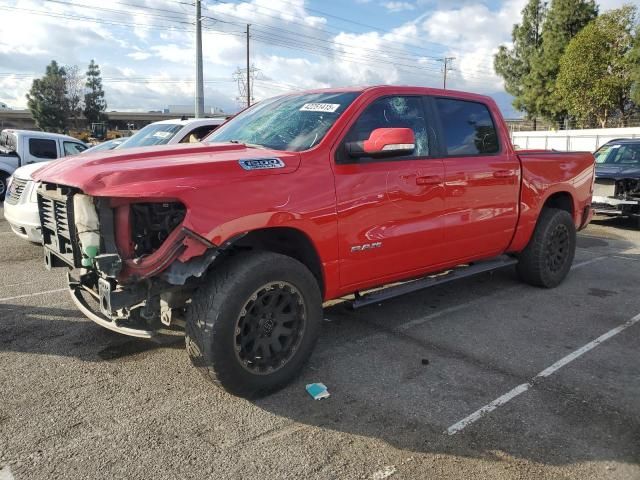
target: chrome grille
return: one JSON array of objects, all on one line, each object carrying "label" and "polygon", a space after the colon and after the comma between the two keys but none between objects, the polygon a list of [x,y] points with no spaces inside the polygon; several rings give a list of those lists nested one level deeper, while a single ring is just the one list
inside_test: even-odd
[{"label": "chrome grille", "polygon": [[9,204],[14,205],[18,203],[29,181],[20,179],[14,178],[8,191],[5,198],[5,202]]}]

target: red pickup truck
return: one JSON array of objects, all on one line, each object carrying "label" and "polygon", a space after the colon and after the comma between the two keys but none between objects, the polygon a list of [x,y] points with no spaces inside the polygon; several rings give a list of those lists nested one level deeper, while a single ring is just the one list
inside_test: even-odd
[{"label": "red pickup truck", "polygon": [[590,222],[595,160],[590,153],[514,152],[506,126],[494,102],[486,96],[424,88],[383,86],[312,91],[285,95],[260,102],[229,121],[200,143],[113,151],[59,161],[36,172],[46,266],[68,268],[71,296],[84,314],[106,328],[140,337],[185,332],[188,353],[213,381],[236,395],[253,396],[273,391],[291,380],[310,356],[320,330],[323,302],[351,294],[354,307],[457,278],[514,264],[523,281],[542,287],[555,287],[565,278],[573,261],[577,231]]}]

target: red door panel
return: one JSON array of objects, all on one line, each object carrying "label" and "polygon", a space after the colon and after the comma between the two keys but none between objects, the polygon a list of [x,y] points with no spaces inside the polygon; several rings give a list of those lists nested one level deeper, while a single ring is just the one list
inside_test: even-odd
[{"label": "red door panel", "polygon": [[[444,172],[441,159],[382,162],[336,166],[335,180],[336,184],[339,234],[340,274],[342,286],[376,284],[375,280],[418,269],[442,261],[444,194],[443,180]],[[427,178],[428,182],[424,185],[421,178]]]}]

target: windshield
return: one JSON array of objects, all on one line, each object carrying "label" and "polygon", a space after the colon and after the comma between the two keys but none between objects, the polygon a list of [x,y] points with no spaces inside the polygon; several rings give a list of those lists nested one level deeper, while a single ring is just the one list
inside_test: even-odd
[{"label": "windshield", "polygon": [[206,143],[223,142],[235,142],[265,147],[277,150],[300,151],[310,149],[321,141],[329,129],[359,94],[359,92],[334,92],[283,96],[266,100],[243,112],[222,126],[205,139]]},{"label": "windshield", "polygon": [[183,126],[179,124],[150,124],[139,131],[119,145],[117,148],[127,148],[160,145],[167,144]]},{"label": "windshield", "polygon": [[15,152],[17,149],[17,140],[16,135],[10,132],[4,131],[0,133],[0,149],[6,152]]},{"label": "windshield", "polygon": [[597,164],[618,165],[640,165],[640,142],[636,143],[622,144],[611,144],[605,145],[596,151],[595,156],[596,162]]}]

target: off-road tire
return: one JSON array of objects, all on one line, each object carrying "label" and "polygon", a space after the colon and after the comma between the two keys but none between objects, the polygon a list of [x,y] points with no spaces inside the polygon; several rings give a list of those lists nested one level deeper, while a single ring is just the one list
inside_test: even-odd
[{"label": "off-road tire", "polygon": [[516,269],[521,280],[532,285],[547,288],[553,288],[559,285],[566,277],[570,270],[574,258],[576,246],[576,229],[570,214],[564,210],[553,208],[544,208],[540,215],[533,235],[528,245],[520,255]]},{"label": "off-road tire", "polygon": [[[300,262],[290,257],[269,252],[240,253],[224,262],[210,273],[204,285],[197,290],[187,311],[186,320],[186,348],[193,364],[214,383],[232,394],[249,398],[262,396],[281,388],[295,378],[311,355],[320,331],[322,316],[322,298],[318,283],[310,271]],[[255,310],[248,306],[258,305],[255,294],[267,285],[296,292],[294,304],[297,312],[304,312],[304,316],[295,314],[295,318],[303,318],[303,329],[296,338],[297,344],[289,349],[290,358],[279,362],[276,370],[266,369],[258,373],[249,370],[263,359],[253,362],[241,359],[240,331],[245,332],[245,324],[240,328],[240,319],[250,318],[246,311]],[[268,353],[276,359],[275,349]],[[268,357],[261,351],[259,358]],[[274,320],[277,329],[279,320]]]},{"label": "off-road tire", "polygon": [[0,201],[3,201],[7,192],[7,189],[8,177],[6,174],[0,173]]}]

